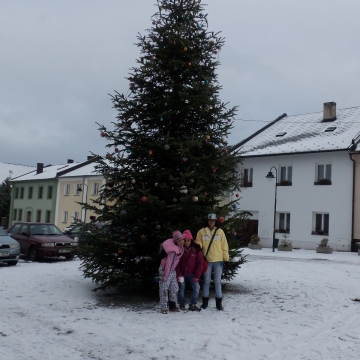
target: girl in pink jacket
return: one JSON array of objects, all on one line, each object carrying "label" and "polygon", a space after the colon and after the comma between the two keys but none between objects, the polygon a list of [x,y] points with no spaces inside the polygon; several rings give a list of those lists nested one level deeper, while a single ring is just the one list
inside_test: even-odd
[{"label": "girl in pink jacket", "polygon": [[183,253],[184,237],[180,231],[174,231],[172,234],[172,238],[165,241],[162,246],[167,255],[161,261],[159,269],[159,291],[161,311],[164,315],[168,313],[168,299],[169,301],[169,311],[178,312],[179,310],[176,303],[177,302],[178,288],[175,269]]}]

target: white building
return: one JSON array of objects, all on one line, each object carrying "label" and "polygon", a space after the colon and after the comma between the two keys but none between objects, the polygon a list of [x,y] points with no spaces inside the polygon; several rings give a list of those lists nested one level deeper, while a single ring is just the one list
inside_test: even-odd
[{"label": "white building", "polygon": [[[271,247],[273,242],[275,194],[276,193],[275,237],[281,241],[285,234],[293,243],[294,248],[314,249],[323,237],[329,238],[329,245],[339,251],[350,251],[354,242],[353,234],[355,171],[355,163],[352,158],[357,145],[360,140],[360,107],[336,110],[336,103],[324,103],[324,112],[291,116],[283,115],[248,138],[234,146],[233,150],[239,150],[243,160],[241,167],[244,179],[244,185],[239,202],[238,209],[250,211],[252,215],[251,219],[256,222],[261,243],[266,247]],[[266,177],[270,171],[277,177],[276,186],[274,178],[271,183]],[[236,199],[234,193],[231,199]]]}]

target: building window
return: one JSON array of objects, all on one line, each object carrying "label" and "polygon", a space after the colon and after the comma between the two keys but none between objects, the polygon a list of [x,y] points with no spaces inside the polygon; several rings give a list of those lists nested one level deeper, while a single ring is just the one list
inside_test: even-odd
[{"label": "building window", "polygon": [[64,189],[64,195],[68,196],[70,193],[70,184],[65,184]]},{"label": "building window", "polygon": [[313,229],[312,234],[323,235],[328,235],[329,233],[329,214],[327,213],[314,213],[313,216]]},{"label": "building window", "polygon": [[74,191],[74,195],[80,195],[80,193],[82,189],[81,185],[83,184],[76,184],[75,187]]},{"label": "building window", "polygon": [[17,209],[13,209],[13,220],[16,220],[17,218]]},{"label": "building window", "polygon": [[331,164],[318,164],[316,170],[316,180],[314,184],[317,185],[330,185],[332,184],[331,180],[331,176],[332,168]]},{"label": "building window", "polygon": [[38,198],[41,199],[43,198],[43,186],[40,186],[38,189]]},{"label": "building window", "polygon": [[291,186],[292,184],[292,166],[280,166],[280,180],[278,184],[276,185],[283,186]]},{"label": "building window", "polygon": [[22,221],[22,209],[19,209],[18,216],[18,221]]},{"label": "building window", "polygon": [[48,193],[47,198],[50,199],[52,198],[53,191],[53,187],[52,186],[48,186]]},{"label": "building window", "polygon": [[32,220],[32,212],[31,211],[27,211],[26,216],[26,220],[27,222],[31,222]]},{"label": "building window", "polygon": [[41,222],[41,210],[37,210],[36,221],[37,222]]},{"label": "building window", "polygon": [[73,219],[74,221],[79,219],[79,212],[75,212],[77,211],[73,212]]},{"label": "building window", "polygon": [[20,199],[23,199],[24,197],[24,187],[21,187],[20,190]]},{"label": "building window", "polygon": [[46,223],[50,223],[51,221],[51,211],[46,211],[46,217],[45,221]]},{"label": "building window", "polygon": [[92,195],[97,195],[99,191],[99,183],[93,183],[92,190]]},{"label": "building window", "polygon": [[280,212],[278,212],[277,215],[277,222],[278,228],[277,232],[284,233],[289,233],[290,231],[290,213]]},{"label": "building window", "polygon": [[243,169],[243,173],[242,186],[245,187],[251,187],[253,186],[252,181],[253,183],[253,169],[251,168],[245,168]]},{"label": "building window", "polygon": [[29,187],[28,190],[28,198],[31,199],[32,199],[33,195],[33,187]]},{"label": "building window", "polygon": [[63,223],[67,223],[68,219],[68,212],[67,211],[63,211],[62,221]]},{"label": "building window", "polygon": [[19,196],[19,189],[17,186],[15,189],[15,198],[18,198]]}]

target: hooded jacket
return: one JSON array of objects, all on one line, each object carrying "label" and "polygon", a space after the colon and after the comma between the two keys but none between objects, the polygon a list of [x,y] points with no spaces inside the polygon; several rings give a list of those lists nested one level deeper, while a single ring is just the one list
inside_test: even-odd
[{"label": "hooded jacket", "polygon": [[184,251],[182,247],[180,247],[174,243],[173,239],[172,238],[167,240],[162,244],[163,248],[167,254],[167,257],[165,257],[161,260],[160,267],[164,267],[165,269],[164,281],[166,281],[169,275],[171,270],[175,270]]},{"label": "hooded jacket", "polygon": [[198,279],[200,278],[203,267],[204,258],[201,250],[197,250],[191,247],[188,248],[184,247],[184,252],[176,268],[177,277],[187,277],[194,274],[194,278]]}]

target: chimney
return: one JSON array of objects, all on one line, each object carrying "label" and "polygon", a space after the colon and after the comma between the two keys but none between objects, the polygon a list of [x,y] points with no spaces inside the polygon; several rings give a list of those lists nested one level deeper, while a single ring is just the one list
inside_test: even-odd
[{"label": "chimney", "polygon": [[44,163],[37,163],[37,170],[36,174],[42,173],[43,171]]},{"label": "chimney", "polygon": [[74,163],[74,160],[72,159],[68,159],[67,162],[69,164]]},{"label": "chimney", "polygon": [[327,102],[329,103],[324,103],[323,112],[323,122],[328,122],[335,121],[336,119],[336,103],[334,102]]}]

